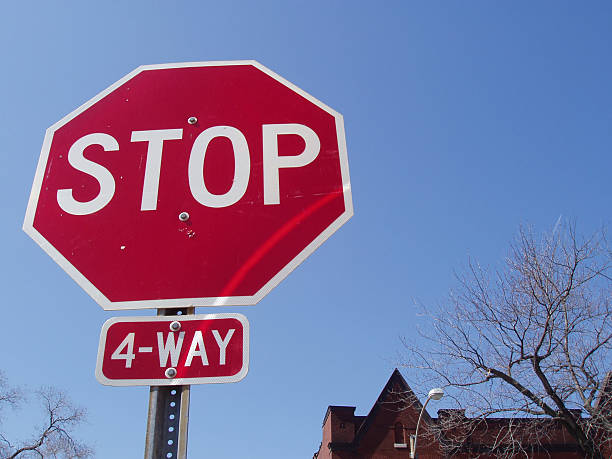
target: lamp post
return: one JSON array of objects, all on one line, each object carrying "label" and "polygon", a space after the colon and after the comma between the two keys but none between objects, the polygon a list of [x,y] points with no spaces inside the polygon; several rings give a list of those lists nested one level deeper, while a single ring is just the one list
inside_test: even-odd
[{"label": "lamp post", "polygon": [[418,419],[416,427],[415,434],[410,436],[410,458],[415,459],[417,455],[416,454],[416,450],[419,428],[422,416],[428,403],[431,399],[436,400],[440,400],[444,394],[444,390],[441,388],[434,388],[429,391],[428,396],[423,406]]}]

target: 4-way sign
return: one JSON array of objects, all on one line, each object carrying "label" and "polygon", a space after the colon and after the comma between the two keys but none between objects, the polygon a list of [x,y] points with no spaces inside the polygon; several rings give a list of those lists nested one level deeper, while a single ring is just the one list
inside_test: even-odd
[{"label": "4-way sign", "polygon": [[139,67],[50,127],[46,134],[24,222],[24,230],[103,307],[107,310],[255,304],[353,215],[353,210],[343,120],[340,114],[254,60],[171,64]]},{"label": "4-way sign", "polygon": [[153,385],[182,385],[237,382],[247,375],[249,360],[249,323],[242,314],[210,314],[206,315],[134,317],[112,318],[103,325],[100,339],[96,369],[96,377],[101,384],[116,386]]}]

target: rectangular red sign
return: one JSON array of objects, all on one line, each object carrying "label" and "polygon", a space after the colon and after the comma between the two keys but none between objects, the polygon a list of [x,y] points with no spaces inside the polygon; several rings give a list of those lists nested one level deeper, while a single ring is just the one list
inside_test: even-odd
[{"label": "rectangular red sign", "polygon": [[205,315],[136,317],[111,318],[103,325],[100,337],[96,369],[96,377],[101,384],[116,386],[153,385],[183,385],[236,382],[244,378],[248,372],[249,354],[249,325],[246,317],[240,314],[209,314]]}]

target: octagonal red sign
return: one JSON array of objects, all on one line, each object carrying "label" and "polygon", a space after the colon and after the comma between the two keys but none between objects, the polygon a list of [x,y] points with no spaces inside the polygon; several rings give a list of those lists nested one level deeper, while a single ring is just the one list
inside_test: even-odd
[{"label": "octagonal red sign", "polygon": [[47,130],[24,222],[24,230],[105,309],[116,309],[255,304],[314,250],[353,215],[343,121],[341,115],[255,61],[232,61],[171,64],[139,67]]}]

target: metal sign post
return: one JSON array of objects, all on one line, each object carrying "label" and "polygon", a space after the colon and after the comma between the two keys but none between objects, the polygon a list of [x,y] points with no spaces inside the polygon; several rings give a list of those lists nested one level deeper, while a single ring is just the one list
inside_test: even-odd
[{"label": "metal sign post", "polygon": [[[187,452],[190,388],[189,384],[181,386],[150,386],[149,404],[146,435],[144,459],[186,459]],[[180,309],[158,309],[158,315],[185,315],[194,314],[196,308],[191,307]]]},{"label": "metal sign post", "polygon": [[145,450],[144,459],[174,458],[185,459],[187,455],[188,425],[190,390],[190,386],[151,386],[150,391]]}]

